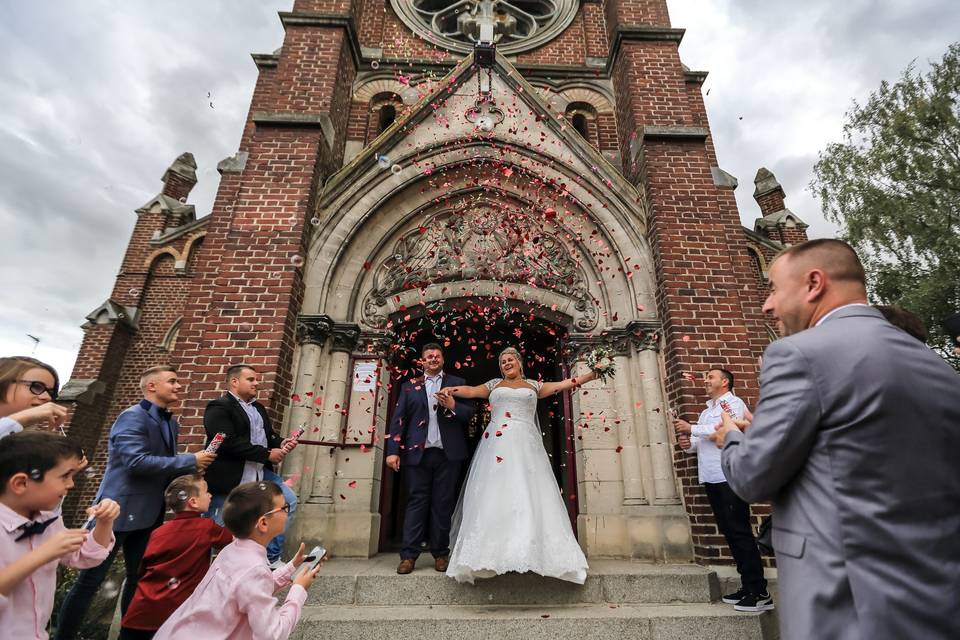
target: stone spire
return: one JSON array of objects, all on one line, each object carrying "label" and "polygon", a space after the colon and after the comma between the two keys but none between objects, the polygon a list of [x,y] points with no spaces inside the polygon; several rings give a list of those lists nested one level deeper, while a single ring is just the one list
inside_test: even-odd
[{"label": "stone spire", "polygon": [[793,213],[785,207],[785,192],[773,173],[765,168],[759,168],[754,181],[755,185],[754,197],[761,209],[762,217],[757,219],[755,223],[755,231],[773,240],[788,246],[808,240],[806,230],[808,226]]},{"label": "stone spire", "polygon": [[162,178],[164,185],[161,193],[175,200],[185,202],[188,195],[197,182],[196,170],[197,166],[192,153],[185,152],[176,159],[165,172]]}]

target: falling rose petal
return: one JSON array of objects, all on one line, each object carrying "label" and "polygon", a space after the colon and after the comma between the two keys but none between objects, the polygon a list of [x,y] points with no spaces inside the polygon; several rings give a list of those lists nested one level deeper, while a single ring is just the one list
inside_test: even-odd
[{"label": "falling rose petal", "polygon": [[295,393],[291,395],[291,400],[294,402],[300,402],[301,400],[300,395]]},{"label": "falling rose petal", "polygon": [[351,488],[357,488],[358,484],[359,483],[355,480],[350,482],[349,482],[348,486]]},{"label": "falling rose petal", "polygon": [[342,500],[346,500],[346,496],[342,494],[339,494],[339,496]]},{"label": "falling rose petal", "polygon": [[496,462],[498,463],[502,463],[503,459],[502,457],[498,456],[496,456]]},{"label": "falling rose petal", "polygon": [[620,453],[623,449],[623,447],[621,446],[617,446],[615,450],[616,453]]}]

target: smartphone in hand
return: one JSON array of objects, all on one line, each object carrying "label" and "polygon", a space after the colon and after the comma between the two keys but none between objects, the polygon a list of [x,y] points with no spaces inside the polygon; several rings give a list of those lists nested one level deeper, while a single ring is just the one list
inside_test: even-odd
[{"label": "smartphone in hand", "polygon": [[303,559],[303,566],[307,567],[307,570],[311,570],[317,566],[325,557],[327,552],[325,548],[319,545],[313,548]]}]

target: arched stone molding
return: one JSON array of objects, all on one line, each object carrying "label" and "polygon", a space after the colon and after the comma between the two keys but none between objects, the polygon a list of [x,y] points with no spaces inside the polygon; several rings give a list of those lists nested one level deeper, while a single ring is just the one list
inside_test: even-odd
[{"label": "arched stone molding", "polygon": [[[313,240],[305,270],[306,289],[303,309],[307,314],[337,306],[352,322],[363,322],[358,293],[371,285],[361,281],[370,276],[369,267],[388,249],[405,227],[411,228],[417,215],[430,206],[432,191],[423,189],[423,182],[429,179],[422,168],[428,168],[430,175],[451,174],[465,165],[465,148],[439,148],[421,150],[418,164],[411,163],[411,155],[394,159],[404,168],[399,175],[374,167],[329,203],[322,202],[318,213],[321,223]],[[466,149],[472,163],[484,158],[516,173],[516,184],[507,181],[487,189],[524,202],[522,181],[536,178],[564,186],[565,207],[582,228],[576,230],[582,237],[592,238],[593,247],[581,248],[586,256],[600,244],[609,249],[610,256],[602,271],[590,274],[595,296],[609,312],[607,321],[613,324],[654,317],[655,306],[652,256],[645,237],[646,220],[641,197],[634,192],[632,203],[613,184],[591,183],[590,169],[558,162],[534,150],[510,145],[497,148],[477,145]],[[449,197],[469,193],[466,185],[448,184]],[[357,244],[346,241],[361,238],[374,245],[365,247],[356,255],[348,257],[347,253],[357,251]],[[622,306],[612,310],[610,304]]]},{"label": "arched stone molding", "polygon": [[746,248],[751,255],[751,257],[755,262],[758,268],[759,275],[762,281],[766,281],[768,270],[766,259],[764,258],[763,253],[747,243]]},{"label": "arched stone molding", "polygon": [[179,274],[185,273],[193,247],[199,241],[207,234],[206,229],[189,236],[181,250],[178,250],[173,247],[161,247],[152,252],[144,261],[144,266],[149,269],[157,259],[164,255],[170,255],[174,260],[174,271]]},{"label": "arched stone molding", "polygon": [[568,104],[571,103],[581,102],[591,105],[597,114],[606,113],[613,113],[613,102],[605,95],[596,89],[580,86],[561,88],[558,95]]},{"label": "arched stone molding", "polygon": [[430,91],[432,85],[422,86],[425,82],[430,82],[427,78],[410,79],[407,83],[402,83],[393,76],[386,77],[375,75],[357,79],[353,94],[353,100],[362,103],[372,102],[375,96],[386,93],[393,94],[400,98],[404,106],[409,106],[416,103],[422,93]]},{"label": "arched stone molding", "polygon": [[184,316],[179,316],[172,324],[165,334],[163,339],[160,344],[157,345],[160,350],[167,352],[172,352],[175,346],[176,342],[182,322]]}]

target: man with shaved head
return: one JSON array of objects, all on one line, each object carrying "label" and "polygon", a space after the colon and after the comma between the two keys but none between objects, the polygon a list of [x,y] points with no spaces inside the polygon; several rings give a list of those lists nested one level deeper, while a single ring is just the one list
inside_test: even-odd
[{"label": "man with shaved head", "polygon": [[747,502],[773,502],[773,541],[778,563],[781,636],[786,639],[829,639],[960,638],[960,617],[953,611],[960,600],[960,472],[956,459],[960,446],[960,377],[931,349],[886,321],[880,312],[867,304],[864,270],[853,248],[839,240],[825,239],[801,243],[782,252],[771,265],[764,312],[780,325],[785,337],[769,345],[762,359],[760,399],[750,429],[742,433],[728,416],[717,433],[724,474],[733,490]]}]

